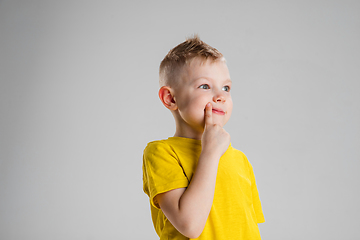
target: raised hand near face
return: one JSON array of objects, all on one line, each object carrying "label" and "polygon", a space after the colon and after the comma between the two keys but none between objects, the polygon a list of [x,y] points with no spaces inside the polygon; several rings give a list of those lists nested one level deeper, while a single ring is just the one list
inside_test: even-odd
[{"label": "raised hand near face", "polygon": [[205,106],[205,124],[204,131],[202,137],[202,151],[211,151],[220,155],[218,156],[221,157],[226,151],[229,146],[230,142],[230,135],[224,130],[222,126],[213,122],[213,117],[212,106],[210,102]]}]

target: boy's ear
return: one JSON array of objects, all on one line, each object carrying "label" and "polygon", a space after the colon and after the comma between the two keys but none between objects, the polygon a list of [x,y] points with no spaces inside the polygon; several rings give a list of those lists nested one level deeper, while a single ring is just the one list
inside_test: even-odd
[{"label": "boy's ear", "polygon": [[160,88],[159,93],[159,97],[161,101],[164,105],[167,108],[171,110],[175,110],[177,109],[177,105],[175,101],[172,93],[172,89],[171,88],[167,86],[164,86]]}]

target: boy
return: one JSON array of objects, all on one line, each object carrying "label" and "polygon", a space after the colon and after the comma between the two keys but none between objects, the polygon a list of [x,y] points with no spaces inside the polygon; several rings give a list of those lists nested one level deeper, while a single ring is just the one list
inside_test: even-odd
[{"label": "boy", "polygon": [[176,125],[175,135],[165,140],[150,142],[144,150],[143,163],[143,172],[144,192],[149,196],[150,200],[152,218],[155,229],[161,239],[203,239],[210,240],[261,239],[257,223],[265,222],[252,168],[245,155],[231,146],[230,141],[230,136],[223,128],[232,113],[231,81],[228,69],[222,54],[217,50],[203,42],[196,36],[178,45],[167,54],[160,65],[160,85],[159,96],[164,106],[170,110],[174,117]]}]

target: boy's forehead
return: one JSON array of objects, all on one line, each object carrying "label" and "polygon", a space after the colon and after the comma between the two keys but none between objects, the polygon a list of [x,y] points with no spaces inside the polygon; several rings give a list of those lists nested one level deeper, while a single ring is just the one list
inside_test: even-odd
[{"label": "boy's forehead", "polygon": [[187,62],[186,66],[190,68],[198,67],[215,63],[216,62],[225,62],[221,59],[216,59],[216,60],[209,58],[196,57],[194,58],[193,58]]},{"label": "boy's forehead", "polygon": [[220,65],[220,71],[216,71],[217,74],[221,74],[221,78],[226,78],[231,81],[230,78],[228,69],[225,61],[221,59],[214,60],[212,59],[205,59],[197,58],[195,59],[194,59],[183,67],[182,74],[185,79],[183,80],[190,80],[189,77],[193,80],[197,78],[205,77],[212,74],[214,69],[218,70]]}]

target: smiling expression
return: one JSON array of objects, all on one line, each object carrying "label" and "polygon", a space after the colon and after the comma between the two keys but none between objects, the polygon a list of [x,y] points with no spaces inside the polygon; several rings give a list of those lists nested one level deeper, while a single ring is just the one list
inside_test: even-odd
[{"label": "smiling expression", "polygon": [[231,82],[229,72],[226,63],[221,60],[216,61],[208,60],[204,61],[201,59],[193,59],[189,66],[185,66],[182,75],[180,84],[174,88],[174,98],[177,108],[173,113],[176,120],[176,135],[184,137],[197,138],[201,135],[204,130],[204,111],[206,104],[210,102],[212,105],[212,113],[213,123],[224,127],[231,115],[233,105],[230,92],[231,86]]}]

